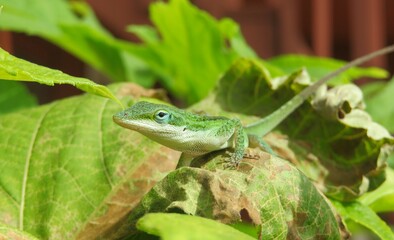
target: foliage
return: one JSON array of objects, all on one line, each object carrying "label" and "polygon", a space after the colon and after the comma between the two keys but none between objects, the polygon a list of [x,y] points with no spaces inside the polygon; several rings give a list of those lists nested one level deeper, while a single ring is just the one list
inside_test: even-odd
[{"label": "foliage", "polygon": [[[0,0],[3,10],[0,16],[0,28],[24,33],[41,37],[66,50],[108,76],[114,81],[124,81],[136,77],[130,69],[138,70],[143,72],[146,68],[142,62],[123,51],[119,45],[121,41],[112,37],[110,33],[101,26],[89,6],[80,1],[50,0],[52,1],[40,0],[20,0],[16,1]],[[148,81],[142,73],[135,81],[140,81],[139,84],[144,84],[144,81]]]},{"label": "foliage", "polygon": [[[286,230],[289,217],[288,212],[293,212],[294,205],[306,204],[302,214],[309,212],[315,217],[314,211],[326,213],[318,216],[327,218],[317,222],[326,224],[333,223],[329,233],[336,239],[342,234],[328,205],[308,180],[288,163],[268,156],[262,167],[246,168],[244,173],[225,170],[212,172],[207,170],[187,169],[173,172],[144,197],[145,193],[158,181],[174,168],[179,154],[159,145],[136,133],[117,127],[111,120],[111,115],[120,109],[115,103],[102,98],[87,95],[59,101],[33,109],[6,115],[0,120],[3,136],[0,140],[0,157],[4,174],[1,175],[1,182],[12,183],[3,186],[2,212],[7,215],[11,226],[17,227],[42,238],[97,236],[108,236],[121,233],[124,228],[130,229],[130,222],[121,223],[127,213],[131,210],[130,221],[138,219],[138,214],[145,212],[147,207],[156,211],[181,210],[190,214],[215,218],[214,212],[205,212],[216,207],[215,202],[222,198],[227,199],[226,194],[234,195],[235,191],[239,191],[240,196],[244,196],[244,200],[239,202],[239,210],[230,197],[229,207],[234,214],[233,222],[239,221],[240,208],[245,210],[253,221],[268,222],[268,226],[261,228],[263,236],[276,236],[283,231],[294,234],[298,232],[296,223],[301,214],[296,214],[291,218],[295,221],[294,230]],[[134,86],[120,85],[111,87],[119,97],[128,92],[136,92],[140,95],[149,96],[149,91],[145,92]],[[308,224],[311,229],[303,234],[310,234],[323,228],[307,221],[302,224]],[[266,219],[283,219],[275,215],[281,213],[286,219],[283,223],[268,221]],[[266,214],[260,215],[252,202],[263,203],[261,211]],[[220,190],[209,208],[207,205],[215,189]],[[193,206],[185,203],[197,203],[205,197],[204,206]],[[224,87],[229,75],[224,75],[220,86]],[[177,187],[195,194],[177,193]],[[127,96],[123,96],[123,102],[136,101]],[[289,151],[284,143],[276,149]],[[208,109],[212,115],[221,110],[217,107],[213,113],[214,108]],[[186,202],[181,205],[180,199],[169,197],[178,196]],[[274,172],[278,172],[277,181],[272,178]],[[212,184],[208,185],[204,179],[212,179]],[[250,84],[255,77],[246,77]],[[210,106],[218,106],[217,102],[211,102]],[[143,196],[142,205],[136,205]],[[157,193],[165,194],[162,200]],[[208,102],[201,102],[201,109]],[[156,190],[163,186],[168,190]],[[69,220],[66,224],[63,220],[66,216]],[[236,185],[228,185],[227,191],[224,183]],[[254,189],[265,189],[268,191],[258,191]],[[86,222],[96,222],[93,224],[82,224]],[[218,216],[228,216],[228,214],[218,214]],[[69,229],[78,229],[77,233]],[[194,209],[198,212],[185,211]],[[262,195],[258,198],[257,191]],[[255,182],[250,176],[255,176]],[[35,191],[40,186],[40,192]],[[275,201],[269,200],[274,196]],[[25,136],[19,137],[22,132]],[[241,205],[249,202],[250,205]],[[320,234],[328,234],[324,231]]]},{"label": "foliage", "polygon": [[[287,75],[303,67],[305,67],[311,76],[317,79],[321,78],[327,74],[341,67],[346,62],[342,61],[333,59],[319,57],[288,54],[289,55],[283,55],[269,59],[268,62],[273,65],[283,70]],[[379,68],[374,67],[364,68],[357,68],[359,67],[348,70],[345,74],[338,75],[330,81],[330,84],[344,84],[352,82],[353,79],[357,79],[363,77],[382,78],[386,78],[388,74],[387,72]]]},{"label": "foliage", "polygon": [[[151,5],[151,18],[158,31],[150,27],[140,26],[130,28],[132,32],[138,35],[145,43],[140,45],[122,41],[114,38],[100,25],[91,9],[86,5],[78,1],[53,0],[49,3],[45,0],[26,0],[14,1],[0,0],[0,5],[4,6],[3,12],[0,16],[0,28],[39,36],[63,48],[107,75],[114,81],[132,81],[147,87],[152,86],[156,76],[167,89],[175,96],[190,103],[202,99],[212,89],[221,73],[227,69],[234,59],[240,56],[254,56],[254,52],[250,49],[244,41],[237,24],[229,19],[218,21],[209,15],[194,7],[185,0],[173,0],[168,3],[157,2]],[[225,45],[228,41],[230,46]]]},{"label": "foliage", "polygon": [[[86,236],[109,236],[118,231],[116,227],[128,212],[133,209],[144,194],[169,171],[174,168],[179,154],[161,146],[138,134],[116,126],[111,120],[111,115],[120,109],[113,101],[88,95],[62,100],[33,109],[5,115],[0,120],[1,131],[0,146],[1,171],[0,182],[4,183],[1,199],[1,215],[8,216],[7,221],[9,225],[22,229],[40,238],[58,238],[62,236],[69,239]],[[201,172],[220,182],[211,185],[215,188],[216,184],[235,181],[233,186],[229,185],[228,196],[221,196],[225,199],[243,183],[244,193],[240,192],[252,205],[244,206],[254,220],[259,221],[258,210],[253,208],[255,197],[260,203],[273,202],[264,208],[263,219],[275,219],[278,210],[287,220],[278,217],[274,224],[267,223],[261,234],[267,235],[266,230],[272,228],[272,236],[286,230],[288,218],[295,204],[300,208],[305,204],[302,212],[309,211],[316,218],[314,211],[320,212],[322,219],[319,223],[330,224],[330,235],[339,234],[338,227],[327,203],[306,178],[285,161],[269,160],[270,164],[241,173],[225,171],[215,173],[206,170],[188,169],[172,173],[166,179],[182,179],[191,178],[190,184],[181,180],[186,189],[194,191],[200,189],[199,199],[211,196],[203,181],[198,189],[191,184],[201,178],[191,172]],[[138,91],[143,94],[140,89],[128,85],[111,87],[118,95],[128,91]],[[327,232],[313,221],[305,221],[311,229],[302,234],[312,234],[311,230]],[[175,187],[184,187],[176,185],[167,185],[168,193],[176,194]],[[253,196],[254,189],[272,189],[260,192],[261,196]],[[249,178],[256,175],[255,184],[246,184]],[[166,202],[161,200],[159,205],[151,201],[149,206],[155,208]],[[271,173],[277,171],[278,175],[276,180],[272,179]],[[289,183],[293,184],[294,193],[288,191]],[[135,101],[126,96],[122,101]],[[239,209],[234,209],[233,214],[239,213]],[[294,223],[299,214],[293,216]],[[87,222],[95,222],[95,224],[83,224]],[[107,222],[118,223],[113,226]],[[166,185],[165,181],[157,186]],[[196,216],[202,214],[202,208]],[[156,195],[152,192],[147,197]],[[233,206],[231,199],[228,206]],[[140,211],[136,207],[135,214]],[[186,199],[191,202],[197,202],[190,199]],[[190,205],[188,209],[196,208]],[[293,234],[299,232],[294,229]]]},{"label": "foliage", "polygon": [[386,171],[386,181],[377,189],[371,192],[365,194],[359,198],[359,201],[363,204],[370,207],[370,208],[376,212],[394,212],[394,171],[392,168],[387,168]]},{"label": "foliage", "polygon": [[[371,115],[375,120],[384,126],[392,133],[394,133],[394,105],[392,104],[393,100],[392,97],[394,93],[394,79],[392,79],[388,82],[375,82],[361,86],[365,96],[366,105],[366,109]],[[381,110],[384,109],[384,111]]]},{"label": "foliage", "polygon": [[[362,92],[354,85],[344,85],[328,90],[320,89],[311,103],[305,103],[277,128],[287,135],[290,141],[289,146],[297,155],[293,162],[311,178],[325,186],[323,190],[330,196],[342,200],[351,200],[379,186],[384,179],[384,164],[387,158],[387,143],[393,144],[394,142],[387,130],[372,121],[368,114],[362,109]],[[293,74],[286,78],[270,78],[263,66],[251,61],[242,60],[235,63],[220,80],[216,98],[222,109],[233,112],[237,112],[250,115],[266,116],[289,100],[301,89],[311,84],[309,76],[301,71]],[[310,160],[311,154],[318,158],[313,161]],[[287,156],[282,156],[287,160]]]},{"label": "foliage", "polygon": [[52,86],[55,84],[70,84],[84,91],[102,96],[120,102],[112,93],[108,88],[102,85],[97,84],[90,80],[83,78],[79,78],[68,75],[60,71],[48,68],[31,63],[22,59],[16,58],[0,48],[0,59],[1,63],[0,68],[0,79],[5,80],[24,81],[28,81],[35,82]]},{"label": "foliage", "polygon": [[[157,34],[154,28],[148,26],[130,27],[129,29],[143,40],[144,44],[140,46],[131,45],[127,48],[129,52],[143,60],[162,78],[164,86],[181,99],[186,99],[188,103],[192,103],[205,97],[214,86],[218,78],[230,65],[235,59],[241,56],[254,57],[254,53],[246,44],[243,39],[237,24],[229,19],[225,19],[218,21],[206,13],[189,4],[187,0],[173,0],[168,3],[160,2],[152,4],[150,8],[151,19],[158,32]],[[228,41],[229,46],[225,45]]]},{"label": "foliage", "polygon": [[347,220],[350,219],[370,229],[378,236],[382,239],[394,239],[394,234],[392,230],[385,224],[383,220],[381,220],[377,214],[368,207],[358,202],[344,203],[340,203],[333,201],[334,204],[339,213]]},{"label": "foliage", "polygon": [[[341,221],[322,192],[335,200],[331,200],[345,222],[353,221],[366,226],[383,239],[392,239],[393,233],[375,212],[393,211],[393,170],[384,167],[393,140],[385,129],[373,121],[363,109],[363,100],[359,89],[353,85],[342,85],[328,90],[322,87],[310,102],[305,103],[265,139],[280,156],[270,156],[256,149],[249,149],[252,159],[244,159],[237,171],[225,168],[223,162],[228,156],[224,151],[193,161],[202,168],[184,168],[173,171],[180,154],[162,146],[135,132],[121,128],[112,122],[112,115],[121,109],[112,99],[121,101],[125,105],[132,104],[142,98],[156,98],[163,95],[159,91],[149,90],[131,84],[114,84],[107,88],[85,79],[74,77],[21,60],[1,50],[0,79],[31,81],[47,84],[66,83],[108,98],[100,98],[88,94],[14,112],[18,107],[4,108],[0,121],[0,235],[7,237],[18,235],[26,239],[36,239],[29,234],[41,239],[110,238],[120,237],[149,239],[154,237],[140,231],[166,238],[170,235],[181,239],[204,238],[221,239],[231,236],[238,239],[286,237],[339,239],[348,236]],[[269,114],[316,79],[344,63],[335,60],[310,57],[285,56],[267,61],[261,61],[245,43],[237,25],[229,20],[218,21],[182,0],[154,3],[151,8],[151,17],[157,29],[139,26],[130,28],[145,42],[141,45],[122,42],[114,38],[101,27],[88,7],[80,2],[53,0],[53,9],[42,0],[27,1],[0,1],[4,6],[4,14],[0,14],[0,26],[41,36],[77,55],[114,79],[121,80],[129,79],[150,86],[154,75],[160,76],[162,84],[190,103],[202,98],[216,85],[216,90],[189,109],[193,111],[239,118],[246,124]],[[353,68],[337,79],[341,84],[362,76],[383,77],[388,73],[380,69]],[[378,109],[381,102],[388,104],[389,93],[382,90],[370,90],[371,107]],[[20,99],[25,107],[34,105],[29,94],[25,97],[6,94],[11,88],[1,88],[3,99],[0,104]],[[197,42],[196,33],[202,28],[209,30]],[[194,234],[189,234],[192,226],[201,229]],[[193,94],[185,95],[189,88],[197,89]],[[20,95],[26,95],[26,90],[19,87]],[[233,228],[205,218],[230,224]],[[218,84],[214,84],[219,75],[223,75]],[[193,216],[178,215],[173,212],[189,214]],[[380,118],[386,122],[387,114]],[[128,70],[128,63],[134,66]]]},{"label": "foliage", "polygon": [[35,97],[29,93],[28,89],[24,85],[20,83],[0,80],[0,114],[2,114],[29,107],[36,106],[37,104]]},{"label": "foliage", "polygon": [[25,232],[19,230],[0,223],[0,238],[3,239],[13,239],[34,240],[38,240],[38,239],[31,235]]},{"label": "foliage", "polygon": [[[259,227],[255,232],[255,237],[260,236],[264,239],[286,238],[297,239],[319,238],[330,239],[340,239],[341,230],[332,210],[326,200],[306,177],[288,162],[278,158],[269,158],[262,156],[264,163],[244,160],[237,171],[226,170],[220,170],[220,164],[224,159],[215,159],[216,164],[205,165],[203,169],[184,167],[172,172],[152,189],[130,215],[127,221],[127,231],[122,230],[116,234],[123,236],[133,232],[136,221],[149,212],[180,212],[190,215],[195,215],[218,220],[230,224],[242,222]],[[261,192],[257,189],[266,189]]]},{"label": "foliage", "polygon": [[[40,238],[57,239],[61,238],[72,239],[78,236],[93,236],[109,230],[111,224],[122,218],[156,182],[162,178],[166,172],[174,168],[179,154],[152,142],[136,133],[132,133],[115,125],[112,121],[112,114],[120,109],[119,105],[109,99],[96,97],[92,95],[85,95],[62,100],[24,111],[3,115],[0,120],[0,166],[1,172],[0,211],[1,221],[11,226],[28,232]],[[118,92],[119,86],[114,86],[113,91]],[[97,224],[85,224],[93,221]],[[126,97],[124,101],[131,100]]]},{"label": "foliage", "polygon": [[[0,5],[5,6],[0,17],[0,28],[39,36],[61,47],[108,76],[114,81],[132,81],[146,87],[151,87],[156,79],[171,92],[171,94],[190,104],[202,99],[211,91],[220,75],[239,57],[257,58],[256,53],[245,43],[238,24],[229,19],[216,20],[208,14],[191,5],[187,0],[172,0],[167,3],[159,2],[153,3],[150,8],[150,16],[154,27],[144,26],[132,26],[128,29],[142,40],[144,44],[134,44],[116,39],[102,27],[89,7],[81,2],[77,1],[54,0],[49,3],[45,0],[24,0],[14,1],[0,0]],[[293,56],[284,57],[270,60],[271,66],[270,70],[274,70],[276,65],[287,73],[292,72],[303,66],[308,66],[313,77],[319,77],[344,63],[333,60],[309,57],[300,59]],[[363,76],[382,77],[385,73],[377,69],[353,69],[343,76],[347,81]]]},{"label": "foliage", "polygon": [[[151,213],[153,214],[148,214],[139,219],[136,226],[139,230],[159,236],[164,240],[185,239],[202,239],[213,240],[217,239],[240,240],[251,240],[255,239],[228,226],[212,220],[204,218],[179,214],[175,214]],[[191,229],[193,229],[193,234],[190,234]],[[143,239],[149,239],[146,235]]]},{"label": "foliage", "polygon": [[[390,81],[386,82],[381,81],[377,82],[373,82],[368,84],[363,85],[362,88],[365,97],[366,107],[366,111],[368,111],[376,122],[381,124],[388,129],[392,135],[394,132],[394,108],[392,102],[392,97],[394,93],[394,80],[393,77]],[[388,163],[392,169],[394,167],[394,154],[391,154],[388,159]],[[378,204],[375,205],[378,206]]]}]

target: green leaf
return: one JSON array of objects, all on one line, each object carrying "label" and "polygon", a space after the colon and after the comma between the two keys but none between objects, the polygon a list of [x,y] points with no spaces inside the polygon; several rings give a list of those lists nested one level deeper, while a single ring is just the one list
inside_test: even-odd
[{"label": "green leaf", "polygon": [[0,80],[0,115],[3,114],[21,109],[31,107],[37,105],[37,102],[34,96],[30,94],[27,88],[23,84],[15,82],[5,81]]},{"label": "green leaf", "polygon": [[[122,109],[116,103],[105,98],[99,98],[88,94],[54,102],[47,105],[3,115],[0,119],[0,197],[0,222],[7,225],[30,233],[42,239],[108,238],[117,225],[131,209],[133,209],[147,191],[170,170],[174,169],[179,153],[164,147],[135,132],[120,127],[112,122],[112,115]],[[125,97],[125,93],[133,92],[140,96],[152,96],[156,92],[146,91],[133,85],[116,85],[111,88],[124,102],[134,102],[133,98]]]},{"label": "green leaf", "polygon": [[389,240],[394,239],[394,232],[390,228],[384,221],[379,218],[379,216],[368,207],[358,202],[346,203],[341,203],[336,201],[332,201],[332,202],[343,218],[349,219],[366,227],[372,231],[383,240]]},{"label": "green leaf", "polygon": [[[289,138],[288,146],[271,142],[273,148],[285,159],[289,159],[310,178],[319,183],[325,193],[338,199],[345,200],[352,200],[367,192],[375,189],[383,182],[385,177],[384,173],[385,163],[394,141],[386,129],[372,121],[371,117],[363,110],[362,95],[360,89],[353,85],[345,85],[328,90],[322,86],[311,103],[306,102],[278,126],[277,130]],[[264,117],[268,115],[288,101],[303,88],[311,84],[308,74],[301,70],[287,76],[272,78],[266,68],[258,62],[243,59],[238,61],[225,73],[221,79],[214,98],[199,104],[199,110],[203,110],[205,106],[212,106],[233,112]],[[240,118],[245,119],[243,123],[251,123],[251,118]]]},{"label": "green leaf", "polygon": [[[115,39],[109,32],[102,27],[89,6],[81,1],[51,0],[20,0],[16,1],[0,0],[3,10],[0,16],[0,28],[6,30],[21,32],[31,35],[38,36],[62,48],[105,74],[115,81],[141,81],[140,84],[147,85],[152,83],[152,77],[146,78],[134,78],[137,71],[147,71],[146,65],[139,60],[131,62],[124,58],[130,58],[129,54],[122,50],[121,44],[127,44],[122,41]],[[139,62],[135,66],[133,62]]]},{"label": "green leaf", "polygon": [[[39,239],[27,233],[14,228],[9,227],[0,223],[0,239],[14,239],[33,240],[37,240]],[[0,9],[1,11],[1,7]]]},{"label": "green leaf", "polygon": [[4,10],[0,17],[0,28],[29,34],[41,37],[61,47],[105,74],[115,81],[133,81],[143,86],[148,87],[152,86],[157,78],[174,96],[192,103],[206,96],[213,88],[218,78],[238,56],[257,57],[244,40],[238,25],[230,19],[217,20],[192,5],[186,0],[173,0],[168,3],[158,2],[151,5],[151,19],[156,28],[141,26],[135,26],[128,28],[146,42],[142,45],[130,43],[116,39],[112,36],[100,25],[91,9],[87,5],[77,1],[54,0],[49,2],[45,0],[28,0],[12,1],[0,0],[0,5],[4,5]]},{"label": "green leaf", "polygon": [[153,44],[159,42],[159,36],[155,28],[151,27],[152,26],[138,25],[127,26],[127,31],[134,34],[146,43]]},{"label": "green leaf", "polygon": [[[368,113],[363,110],[364,107],[361,90],[354,85],[343,85],[318,93],[313,101],[313,108],[317,111],[313,113],[303,113],[298,118],[303,118],[307,117],[309,121],[304,121],[306,126],[289,126],[289,130],[293,131],[291,135],[296,135],[298,139],[306,141],[314,144],[310,149],[314,150],[314,154],[319,157],[319,163],[325,167],[316,172],[320,177],[316,176],[314,179],[318,180],[322,176],[326,176],[325,180],[329,185],[326,192],[332,197],[343,200],[351,200],[367,192],[375,189],[383,183],[385,179],[385,174],[386,162],[394,144],[394,140],[386,129],[372,120]],[[304,159],[308,159],[308,153],[304,153]],[[308,161],[313,164],[313,161]]]},{"label": "green leaf", "polygon": [[49,68],[37,65],[29,62],[22,59],[16,58],[0,48],[0,79],[6,80],[21,81],[26,81],[35,82],[52,86],[55,84],[69,84],[74,86],[84,91],[108,98],[112,99],[121,104],[118,100],[107,87],[95,83],[89,80],[84,78],[74,77],[66,74],[58,70],[54,70]]},{"label": "green leaf", "polygon": [[268,115],[277,109],[294,96],[294,92],[300,90],[304,87],[310,84],[310,80],[303,71],[298,71],[288,76],[283,76],[272,78],[267,68],[259,61],[244,59],[239,59],[226,71],[220,81],[216,92],[215,101],[219,103],[221,107],[225,110],[246,114],[252,114],[262,116]]},{"label": "green leaf", "polygon": [[119,231],[116,236],[121,237],[135,234],[134,226],[136,221],[147,213],[162,212],[172,212],[214,219],[227,224],[242,223],[258,226],[260,232],[256,232],[255,236],[259,235],[263,239],[311,239],[315,238],[340,239],[340,235],[346,233],[345,229],[341,229],[329,205],[325,199],[307,178],[289,163],[278,158],[273,158],[266,154],[256,155],[257,160],[244,159],[237,170],[221,170],[216,166],[222,166],[225,156],[218,156],[203,167],[208,169],[184,167],[172,172],[152,189],[142,200],[139,205],[130,215],[124,228]]},{"label": "green leaf", "polygon": [[394,153],[392,152],[388,157],[387,162],[388,166],[394,169]]},{"label": "green leaf", "polygon": [[394,78],[387,83],[379,82],[363,85],[362,88],[365,95],[365,99],[367,107],[366,109],[376,121],[386,127],[390,132],[394,133],[394,107],[392,103],[393,102],[394,86]]},{"label": "green leaf", "polygon": [[[218,21],[208,14],[195,7],[186,0],[171,0],[168,2],[155,2],[150,7],[150,17],[161,39],[157,39],[157,35],[153,29],[148,27],[130,27],[144,42],[144,44],[131,46],[129,45],[124,45],[125,49],[133,55],[137,56],[149,65],[161,79],[165,87],[178,98],[185,99],[190,103],[194,103],[207,95],[215,85],[219,76],[227,69],[234,60],[240,56],[255,56],[254,52],[247,46],[242,37],[241,33],[237,24],[229,19],[225,19]],[[227,42],[231,44],[227,47]]]},{"label": "green leaf", "polygon": [[[269,63],[281,69],[289,74],[298,70],[305,67],[313,79],[319,79],[331,72],[343,66],[346,62],[334,59],[311,56],[295,55],[288,54],[290,55],[282,55],[268,60]],[[340,75],[334,78],[330,82],[330,84],[342,84],[349,83],[356,79],[363,77],[381,78],[385,78],[388,76],[388,72],[383,69],[374,67],[364,68],[360,68],[356,67],[348,70]]]},{"label": "green leaf", "polygon": [[373,211],[378,212],[394,212],[394,170],[390,168],[386,168],[386,181],[377,189],[371,192],[365,194],[359,198],[359,202],[364,205],[370,207]]},{"label": "green leaf", "polygon": [[209,219],[199,217],[180,214],[151,213],[144,216],[137,221],[137,228],[142,231],[158,236],[164,240],[174,240],[195,239],[218,240],[222,239],[235,240],[251,240],[255,239],[231,227]]}]

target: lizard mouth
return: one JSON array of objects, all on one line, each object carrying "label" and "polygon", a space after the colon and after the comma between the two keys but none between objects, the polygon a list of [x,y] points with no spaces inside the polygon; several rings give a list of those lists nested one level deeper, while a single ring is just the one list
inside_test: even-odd
[{"label": "lizard mouth", "polygon": [[135,130],[136,128],[135,124],[132,123],[134,122],[131,122],[122,118],[118,116],[114,115],[113,117],[113,121],[120,126],[125,128],[128,129]]},{"label": "lizard mouth", "polygon": [[125,117],[127,117],[127,114],[123,112],[120,112],[113,115],[113,121],[117,124],[121,126],[125,127],[126,123],[125,122]]},{"label": "lizard mouth", "polygon": [[114,115],[113,116],[113,121],[117,124],[127,129],[135,130],[139,132],[145,132],[153,129],[153,126],[145,121],[143,120],[138,120],[130,119],[129,115],[128,113],[120,112]]}]

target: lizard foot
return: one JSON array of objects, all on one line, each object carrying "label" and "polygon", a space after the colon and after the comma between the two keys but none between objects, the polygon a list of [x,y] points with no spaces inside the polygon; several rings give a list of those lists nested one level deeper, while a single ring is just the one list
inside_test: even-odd
[{"label": "lizard foot", "polygon": [[252,159],[259,160],[260,158],[261,157],[257,154],[255,154],[245,153],[244,156],[244,158]]},{"label": "lizard foot", "polygon": [[234,153],[230,153],[230,157],[224,160],[224,167],[227,168],[234,169],[238,167],[242,158],[240,158]]},{"label": "lizard foot", "polygon": [[222,165],[224,169],[234,169],[238,167],[240,161],[236,161],[234,155],[235,157],[235,154],[231,152],[227,152],[226,150],[226,154],[222,155],[221,159],[217,161],[217,163]]}]

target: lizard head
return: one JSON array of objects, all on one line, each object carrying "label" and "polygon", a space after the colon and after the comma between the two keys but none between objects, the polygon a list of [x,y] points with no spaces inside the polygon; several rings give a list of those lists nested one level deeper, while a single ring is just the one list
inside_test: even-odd
[{"label": "lizard head", "polygon": [[185,114],[184,111],[167,105],[161,104],[152,103],[144,101],[136,103],[129,108],[125,110],[114,115],[113,118],[114,122],[123,127],[137,131],[152,138],[165,137],[175,132],[185,124],[184,119]]}]

